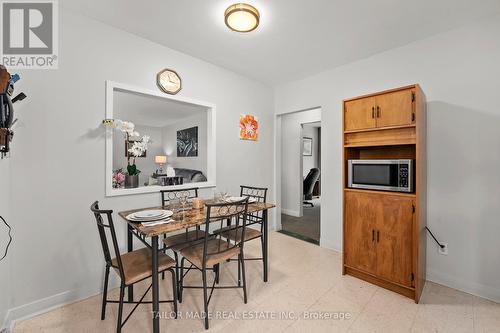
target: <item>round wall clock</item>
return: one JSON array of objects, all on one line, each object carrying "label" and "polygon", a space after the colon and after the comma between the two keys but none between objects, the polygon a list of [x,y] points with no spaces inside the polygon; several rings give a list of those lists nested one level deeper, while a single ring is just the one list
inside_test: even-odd
[{"label": "round wall clock", "polygon": [[164,69],[157,74],[157,84],[160,89],[164,92],[170,94],[177,94],[182,88],[182,83],[181,79],[177,73],[173,70],[168,69]]}]

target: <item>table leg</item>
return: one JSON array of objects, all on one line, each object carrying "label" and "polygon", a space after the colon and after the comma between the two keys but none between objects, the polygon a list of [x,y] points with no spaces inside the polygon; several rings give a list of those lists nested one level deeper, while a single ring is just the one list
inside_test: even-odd
[{"label": "table leg", "polygon": [[159,297],[158,264],[158,236],[153,236],[152,239],[152,299],[153,323],[153,333],[160,333],[159,322]]},{"label": "table leg", "polygon": [[[131,225],[127,224],[128,228],[127,229],[127,242],[128,252],[132,252],[133,250],[133,233],[132,235],[133,228]],[[133,292],[133,285],[129,285],[127,293],[129,302],[133,302],[133,297],[134,299]]]},{"label": "table leg", "polygon": [[263,278],[264,282],[268,282],[268,236],[269,232],[268,223],[268,210],[264,210],[263,213],[263,266],[264,264],[263,271]]}]

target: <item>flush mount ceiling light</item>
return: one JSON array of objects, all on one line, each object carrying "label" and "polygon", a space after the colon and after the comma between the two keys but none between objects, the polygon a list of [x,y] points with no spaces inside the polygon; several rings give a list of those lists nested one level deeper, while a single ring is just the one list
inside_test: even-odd
[{"label": "flush mount ceiling light", "polygon": [[240,3],[229,6],[226,10],[225,13],[225,23],[231,30],[239,32],[249,32],[254,30],[258,27],[259,23],[260,15],[256,8],[248,4],[243,3]]}]

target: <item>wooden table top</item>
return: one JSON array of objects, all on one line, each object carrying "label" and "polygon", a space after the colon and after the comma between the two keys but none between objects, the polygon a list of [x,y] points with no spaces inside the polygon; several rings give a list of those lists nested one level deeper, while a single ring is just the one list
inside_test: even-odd
[{"label": "wooden table top", "polygon": [[[203,225],[206,221],[207,208],[199,209],[189,209],[184,212],[175,213],[172,217],[174,221],[167,223],[149,227],[145,227],[140,223],[131,221],[126,218],[128,215],[139,211],[151,209],[168,209],[168,207],[157,206],[155,207],[142,208],[119,212],[118,215],[123,218],[126,222],[140,233],[147,237],[151,237],[186,229],[187,228],[199,225]],[[248,204],[248,213],[253,213],[269,209],[274,208],[276,204],[255,202],[255,203]]]}]

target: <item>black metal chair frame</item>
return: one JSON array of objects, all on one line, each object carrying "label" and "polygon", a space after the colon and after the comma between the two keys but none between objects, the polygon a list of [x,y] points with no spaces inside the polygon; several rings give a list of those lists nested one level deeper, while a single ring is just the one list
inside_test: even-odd
[{"label": "black metal chair frame", "polygon": [[[114,210],[105,210],[99,209],[98,200],[91,205],[91,210],[94,214],[96,221],[105,260],[106,264],[104,285],[102,301],[101,320],[105,320],[106,308],[107,303],[119,303],[119,309],[117,319],[117,332],[120,333],[123,327],[136,309],[141,304],[151,304],[151,301],[144,301],[145,297],[153,285],[151,283],[139,301],[124,301],[125,288],[150,278],[150,277],[145,278],[128,285],[125,282],[125,276],[119,248],[112,216]],[[120,280],[120,293],[119,300],[109,300],[107,297],[110,267],[118,268]],[[159,303],[173,303],[175,318],[177,318],[177,285],[176,272],[172,267],[167,269],[171,273],[173,288],[173,300],[160,301]],[[108,229],[111,235],[113,250],[115,254],[116,266],[113,264],[106,234],[106,229]],[[123,308],[123,304],[135,304],[135,306],[122,322]],[[108,224],[104,222],[103,216],[106,216]]]},{"label": "black metal chair frame", "polygon": [[[160,190],[161,196],[161,201],[162,207],[168,207],[168,203],[172,200],[180,199],[180,194],[189,192],[188,199],[192,199],[198,197],[198,193],[199,187],[194,187],[192,188],[188,188],[180,190]],[[180,278],[179,273],[179,260],[177,251],[171,251],[174,253],[174,257],[176,264],[176,274],[177,278]],[[170,249],[163,242],[163,251],[165,252]],[[164,241],[168,236],[164,233],[163,237]],[[186,228],[185,231],[187,236],[189,229],[190,228]],[[196,230],[200,230],[200,226],[196,226]],[[164,279],[164,273],[162,273],[162,279]],[[182,298],[179,298],[179,302],[182,302]]]},{"label": "black metal chair frame", "polygon": [[[244,260],[262,260],[263,262],[264,270],[267,264],[267,260],[264,249],[265,245],[264,241],[263,218],[263,211],[256,212],[258,213],[247,214],[247,226],[258,224],[260,224],[260,230],[261,234],[259,237],[248,240],[251,241],[260,238],[261,244],[262,257],[258,258],[244,258]],[[255,187],[251,186],[240,185],[240,195],[243,197],[255,198],[259,202],[265,203],[267,198],[267,194],[268,188]],[[238,268],[238,278],[240,275],[239,266]],[[232,259],[231,261],[236,261],[236,259]]]},{"label": "black metal chair frame", "polygon": [[[209,329],[208,316],[208,306],[215,289],[223,289],[242,288],[244,296],[244,303],[247,303],[246,279],[245,275],[244,256],[244,251],[243,251],[245,231],[247,225],[248,197],[240,201],[231,203],[224,203],[206,204],[207,208],[207,214],[205,222],[205,230],[209,230],[210,223],[220,222],[220,232],[215,231],[211,234],[206,234],[203,241],[203,248],[202,267],[197,267],[193,262],[184,274],[184,260],[190,261],[184,257],[181,260],[180,270],[179,298],[182,299],[183,288],[203,289],[204,297],[205,329]],[[211,269],[206,266],[207,262],[207,256],[225,252],[234,248],[239,248],[238,261],[238,267],[241,272],[238,277],[238,284],[235,286],[216,286],[219,282],[219,267],[217,263],[217,268],[213,268],[214,274],[214,280],[210,289],[210,293],[208,296],[208,290],[206,272]],[[202,286],[184,286],[184,278],[193,267],[202,271]],[[242,236],[240,241],[230,242],[226,240],[222,241],[222,231],[241,230]],[[208,240],[220,240],[217,252],[208,253]],[[221,243],[226,244],[225,248],[221,248]],[[228,224],[223,228],[224,221]],[[211,215],[215,212],[215,216]]]}]

